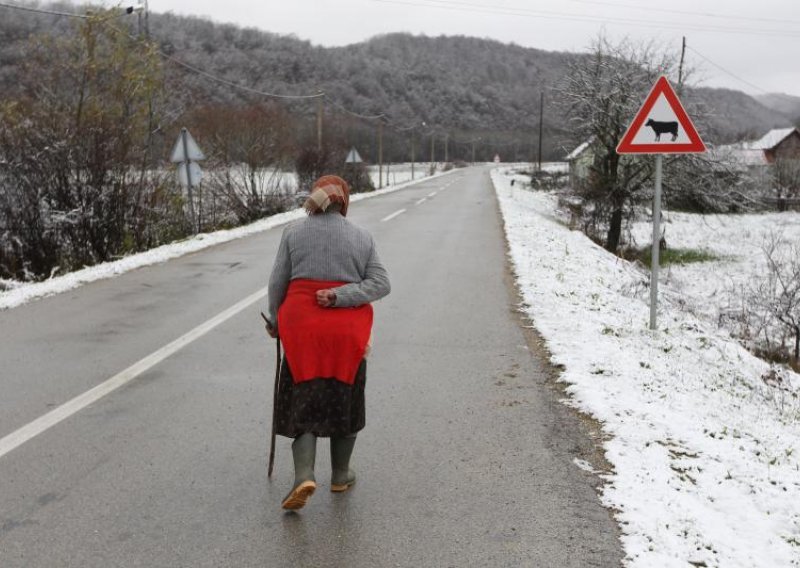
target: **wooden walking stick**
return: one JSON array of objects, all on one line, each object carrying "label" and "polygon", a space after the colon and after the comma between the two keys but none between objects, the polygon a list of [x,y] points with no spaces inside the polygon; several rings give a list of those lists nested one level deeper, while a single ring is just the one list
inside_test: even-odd
[{"label": "wooden walking stick", "polygon": [[[268,478],[271,478],[274,466],[276,435],[278,396],[279,390],[281,356],[281,350],[280,339],[276,337],[276,367],[274,384],[272,422],[270,447],[268,467]],[[261,315],[269,329],[273,328],[272,324],[262,311]]]}]

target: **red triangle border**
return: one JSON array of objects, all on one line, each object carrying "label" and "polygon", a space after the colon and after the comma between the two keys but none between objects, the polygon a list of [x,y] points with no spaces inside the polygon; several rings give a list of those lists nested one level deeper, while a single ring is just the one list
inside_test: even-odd
[{"label": "red triangle border", "polygon": [[[706,147],[668,80],[665,76],[660,76],[651,90],[637,114],[626,131],[616,149],[618,154],[665,154],[698,153],[706,152]],[[662,93],[676,115],[680,125],[689,138],[691,142],[676,144],[633,144],[633,140],[647,118],[658,98]]]}]

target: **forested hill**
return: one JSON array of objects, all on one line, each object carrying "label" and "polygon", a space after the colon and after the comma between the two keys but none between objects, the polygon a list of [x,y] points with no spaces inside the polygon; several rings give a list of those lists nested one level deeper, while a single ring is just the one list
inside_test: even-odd
[{"label": "forested hill", "polygon": [[780,112],[794,119],[795,124],[800,124],[800,97],[783,94],[765,94],[754,97],[764,105]]},{"label": "forested hill", "polygon": [[[399,33],[382,36],[344,47],[323,48],[297,38],[212,22],[204,19],[163,14],[150,14],[150,31],[164,52],[211,73],[258,90],[288,94],[312,94],[322,89],[329,100],[361,114],[386,114],[398,124],[419,121],[445,128],[471,132],[508,132],[518,136],[538,130],[539,94],[545,90],[545,130],[551,139],[558,138],[565,147],[571,142],[555,105],[556,88],[571,59],[585,55],[543,51],[490,40],[465,37],[425,37]],[[757,136],[772,127],[786,125],[791,117],[767,107],[741,92],[721,89],[700,89],[695,92],[716,111],[704,135],[712,140],[727,141],[745,136]],[[44,33],[64,33],[71,25],[64,19],[0,8],[0,89],[6,90],[14,85],[16,67],[24,59],[29,36]],[[180,98],[184,106],[209,100],[232,103],[255,98],[167,62],[171,97]],[[117,20],[137,31],[137,15]],[[312,102],[292,104],[297,109],[313,112]],[[56,4],[57,8],[68,12],[80,10],[67,4]]]},{"label": "forested hill", "polygon": [[[152,19],[152,31],[168,53],[233,81],[271,92],[299,94],[323,90],[330,99],[358,113],[371,115],[384,113],[401,124],[417,120],[444,127],[468,130],[519,130],[538,126],[539,93],[543,88],[555,86],[573,55],[525,48],[493,41],[466,37],[428,37],[405,34],[390,34],[345,47],[321,48],[295,38],[211,23],[205,20],[164,15]],[[196,91],[214,92],[216,97],[237,98],[227,88],[213,89],[206,79],[187,77]]]}]

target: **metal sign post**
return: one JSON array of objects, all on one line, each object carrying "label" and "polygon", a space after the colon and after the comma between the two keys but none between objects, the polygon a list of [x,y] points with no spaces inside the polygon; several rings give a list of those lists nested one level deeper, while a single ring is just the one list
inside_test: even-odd
[{"label": "metal sign post", "polygon": [[171,157],[171,162],[180,164],[178,171],[179,182],[187,189],[190,219],[193,233],[197,233],[199,228],[197,222],[194,204],[193,189],[196,184],[199,184],[202,177],[202,171],[196,161],[205,159],[205,156],[187,129],[183,127],[173,150]]},{"label": "metal sign post", "polygon": [[658,284],[660,266],[661,216],[661,205],[663,154],[703,153],[707,150],[696,129],[666,77],[662,76],[656,82],[622,138],[616,150],[618,154],[655,154],[655,184],[653,202],[653,221],[650,292],[650,329],[655,330],[657,326]]},{"label": "metal sign post", "polygon": [[660,263],[660,246],[661,234],[660,229],[661,207],[662,177],[662,169],[663,155],[656,155],[655,168],[655,187],[653,201],[653,228],[651,262],[650,310],[650,329],[656,329],[656,321],[658,294],[658,283]]},{"label": "metal sign post", "polygon": [[[191,161],[187,158],[183,164],[185,168],[187,183],[187,189],[189,205],[190,217],[191,222],[194,233],[197,233],[198,229],[196,219],[196,215],[194,207],[193,191],[192,168],[190,167]],[[187,137],[188,131],[186,128],[182,128],[181,137],[184,155],[188,157],[189,153],[188,148],[188,141]]]}]

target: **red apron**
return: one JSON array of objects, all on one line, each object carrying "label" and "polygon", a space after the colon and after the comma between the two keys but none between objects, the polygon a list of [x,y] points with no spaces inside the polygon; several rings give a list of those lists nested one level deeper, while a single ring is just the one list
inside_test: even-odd
[{"label": "red apron", "polygon": [[316,291],[324,289],[334,289],[345,284],[344,282],[298,279],[290,282],[285,298],[278,311],[278,329],[294,384],[317,378],[331,378],[352,385],[360,363],[364,357],[371,332],[373,317],[371,304],[348,308],[322,308],[316,302]]}]

